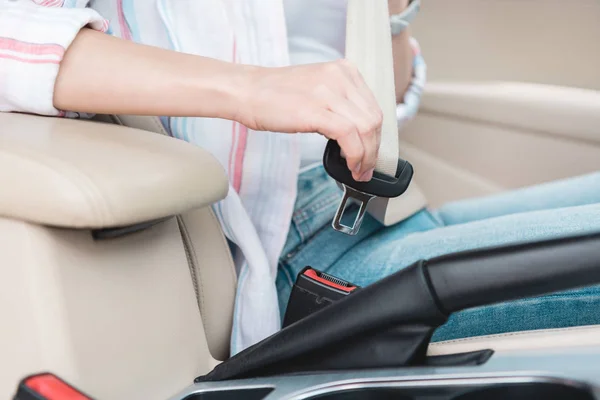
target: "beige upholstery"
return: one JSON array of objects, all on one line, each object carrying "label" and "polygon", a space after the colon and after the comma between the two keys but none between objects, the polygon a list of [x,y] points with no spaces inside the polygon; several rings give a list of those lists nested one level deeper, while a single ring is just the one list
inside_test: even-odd
[{"label": "beige upholstery", "polygon": [[453,0],[430,0],[422,2],[421,12],[412,25],[412,33],[419,41],[428,65],[429,81],[504,80],[560,85],[600,90],[600,54],[597,40],[600,35],[600,2],[593,0]]},{"label": "beige upholstery", "polygon": [[97,228],[127,225],[153,220],[210,204],[226,195],[228,186],[224,171],[217,160],[201,149],[167,137],[149,135],[145,132],[106,124],[0,113],[0,181],[6,190],[0,198],[0,215],[32,222],[56,226]]},{"label": "beige upholstery", "polygon": [[31,373],[49,370],[85,389],[95,398],[118,399],[164,399],[186,386],[200,373],[209,369],[211,363],[195,298],[189,270],[175,217],[143,232],[113,240],[94,241],[89,232],[44,227],[9,219],[0,219],[0,314],[3,318],[0,345],[0,397],[9,398],[19,379]]},{"label": "beige upholstery", "polygon": [[600,136],[597,131],[600,124],[600,91],[536,84],[509,82],[464,82],[456,83],[430,82],[427,87],[427,93],[423,100],[422,110],[429,113],[434,113],[488,123],[507,126],[523,130],[540,132],[544,134],[591,142],[600,145]]},{"label": "beige upholstery", "polygon": [[[234,269],[230,251],[223,235],[219,224],[213,214],[200,211],[191,211],[178,218],[189,262],[198,303],[201,313],[208,343],[212,356],[218,360],[225,360],[229,355],[229,339],[231,328],[237,278]],[[109,116],[97,116],[96,119],[112,122],[134,128],[164,135],[168,135],[159,119],[155,117],[127,115],[113,115]]]},{"label": "beige upholstery", "polygon": [[[198,148],[177,140],[115,125],[0,113],[0,202],[0,314],[3,318],[0,340],[0,398],[10,398],[18,380],[28,374],[48,370],[56,373],[98,398],[123,399],[164,399],[191,383],[194,377],[208,371],[218,359],[227,358],[235,289],[235,275],[228,247],[218,223],[208,205],[224,197],[228,186],[223,170],[214,158]],[[145,230],[105,240],[94,239],[89,228],[117,227],[170,215],[174,216]]]},{"label": "beige upholstery", "polygon": [[218,360],[224,360],[229,357],[229,340],[231,332],[233,310],[236,285],[237,280],[229,247],[222,233],[220,225],[213,213],[205,209],[198,209],[184,214],[178,218],[189,264],[192,271],[193,282],[196,289],[197,299],[210,352]]},{"label": "beige upholstery", "polygon": [[589,90],[512,82],[464,83],[430,82],[426,88],[419,115],[401,134],[401,152],[415,167],[415,178],[431,205],[438,206],[449,201],[489,194],[548,181],[575,176],[600,170],[600,136],[597,131],[600,124],[600,92]]},{"label": "beige upholstery", "polygon": [[[228,355],[236,280],[228,245],[208,204],[224,197],[228,186],[221,168],[211,156],[191,145],[147,132],[105,124],[0,113],[0,310],[3,326],[0,336],[0,397],[9,399],[19,379],[28,374],[49,369],[98,398],[162,400],[175,393]],[[536,348],[547,350],[561,344],[572,346],[599,341],[600,327],[521,333],[431,344],[430,355],[487,348],[508,351]],[[105,240],[93,239],[90,229],[125,225],[172,215],[173,217],[140,232]],[[427,157],[443,166],[445,161],[411,143],[402,149],[424,157],[406,157],[416,164]],[[154,120],[120,116],[119,121],[164,134]],[[431,170],[417,168],[417,178],[427,182]],[[581,163],[586,161],[586,151],[595,152],[594,145],[581,147]],[[473,173],[473,188],[487,181]],[[447,163],[450,172],[467,170]],[[418,140],[409,134],[406,142]]]},{"label": "beige upholstery", "polygon": [[442,355],[487,349],[491,349],[500,354],[504,353],[528,351],[558,352],[571,350],[578,347],[595,347],[600,345],[600,325],[567,328],[517,332],[461,339],[434,343],[430,345],[428,351],[428,355]]}]

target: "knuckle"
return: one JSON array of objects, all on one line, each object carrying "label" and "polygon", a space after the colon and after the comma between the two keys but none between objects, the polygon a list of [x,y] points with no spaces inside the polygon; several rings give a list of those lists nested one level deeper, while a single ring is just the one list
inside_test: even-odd
[{"label": "knuckle", "polygon": [[322,99],[326,98],[330,90],[326,84],[324,83],[317,83],[312,89],[312,95],[318,99]]},{"label": "knuckle", "polygon": [[363,147],[361,146],[355,146],[355,147],[349,155],[349,158],[352,158],[357,160],[361,160],[363,159],[365,155],[365,151]]},{"label": "knuckle", "polygon": [[355,135],[357,131],[356,127],[355,126],[351,124],[347,124],[342,128],[342,132],[345,138],[346,137],[350,137]]},{"label": "knuckle", "polygon": [[342,67],[347,67],[347,66],[352,63],[348,60],[349,59],[343,58],[336,60],[336,64]]},{"label": "knuckle", "polygon": [[347,140],[351,138],[356,134],[356,130],[354,126],[352,124],[348,123],[341,123],[339,121],[336,127],[336,135],[334,139],[339,140],[343,139]]},{"label": "knuckle", "polygon": [[378,108],[375,114],[375,120],[374,122],[376,127],[380,127],[383,123],[384,119],[384,115],[382,111],[379,109]]},{"label": "knuckle", "polygon": [[376,135],[377,131],[377,126],[374,124],[368,122],[364,122],[361,126],[359,130],[360,135],[367,138],[370,138]]},{"label": "knuckle", "polygon": [[347,71],[354,73],[358,72],[358,69],[356,65],[352,62],[347,59],[340,59],[339,61],[339,65]]},{"label": "knuckle", "polygon": [[336,61],[337,62],[330,62],[325,64],[324,67],[324,71],[326,75],[333,75],[339,73],[339,72],[341,65],[340,63]]}]

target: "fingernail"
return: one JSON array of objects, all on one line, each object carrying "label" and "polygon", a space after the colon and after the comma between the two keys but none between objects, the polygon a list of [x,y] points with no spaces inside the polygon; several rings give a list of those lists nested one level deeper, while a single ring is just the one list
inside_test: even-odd
[{"label": "fingernail", "polygon": [[371,180],[373,176],[373,170],[370,170],[361,175],[361,176],[359,180],[361,181],[365,181],[366,182]]},{"label": "fingernail", "polygon": [[361,162],[359,162],[355,167],[353,171],[354,172],[358,174],[360,172],[361,168]]}]

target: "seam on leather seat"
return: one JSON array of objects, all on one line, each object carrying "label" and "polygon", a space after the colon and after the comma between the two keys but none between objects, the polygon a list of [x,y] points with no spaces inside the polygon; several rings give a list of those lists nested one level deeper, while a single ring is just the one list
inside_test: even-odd
[{"label": "seam on leather seat", "polygon": [[[219,234],[219,238],[222,243],[224,248],[228,250],[226,254],[228,261],[227,269],[229,272],[233,283],[237,286],[237,275],[235,269],[233,260],[230,252],[229,251],[229,245],[226,240],[223,234]],[[213,209],[209,209],[209,216],[216,225],[217,226],[222,227],[219,221],[216,217],[212,210]]]},{"label": "seam on leather seat", "polygon": [[200,288],[201,283],[198,282],[202,280],[198,276],[198,264],[196,255],[192,245],[191,244],[191,239],[184,222],[182,216],[177,216],[178,224],[184,247],[192,281],[197,302],[200,309],[201,318],[204,324],[205,330],[208,330],[210,324],[205,316],[203,292]]},{"label": "seam on leather seat", "polygon": [[589,330],[600,330],[600,325],[590,325],[586,326],[580,326],[560,328],[550,329],[531,330],[527,331],[511,332],[499,334],[480,336],[443,341],[431,343],[430,346],[442,345],[456,343],[462,343],[479,341],[491,339],[498,339],[508,337],[524,336],[529,335],[549,333],[554,333]]},{"label": "seam on leather seat", "polygon": [[170,136],[166,129],[163,126],[158,117],[150,117],[152,122],[160,133],[167,136]]},{"label": "seam on leather seat", "polygon": [[109,117],[114,120],[112,121],[115,123],[122,126],[127,126],[123,122],[119,117],[118,115],[114,114],[110,114]]}]

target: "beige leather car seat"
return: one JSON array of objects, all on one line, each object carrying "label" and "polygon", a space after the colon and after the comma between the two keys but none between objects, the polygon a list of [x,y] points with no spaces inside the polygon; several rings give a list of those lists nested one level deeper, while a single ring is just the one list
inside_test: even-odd
[{"label": "beige leather car seat", "polygon": [[2,320],[0,347],[0,398],[10,398],[19,380],[28,374],[44,371],[53,371],[98,398],[113,399],[164,399],[192,383],[194,377],[209,370],[219,360],[227,358],[235,287],[235,276],[228,246],[209,205],[227,195],[227,179],[219,163],[202,149],[174,139],[129,128],[101,123],[0,113],[0,313]]},{"label": "beige leather car seat", "polygon": [[[229,249],[210,205],[226,196],[228,185],[223,169],[213,157],[193,145],[147,131],[165,133],[154,118],[112,117],[113,121],[140,129],[104,123],[0,113],[0,313],[2,320],[0,347],[0,397],[9,399],[22,376],[42,371],[52,371],[100,399],[165,399],[193,382],[193,378],[227,357],[235,288],[235,275]],[[547,350],[600,342],[600,327],[591,327],[514,333],[431,344],[431,355],[494,347],[497,351]]]}]

